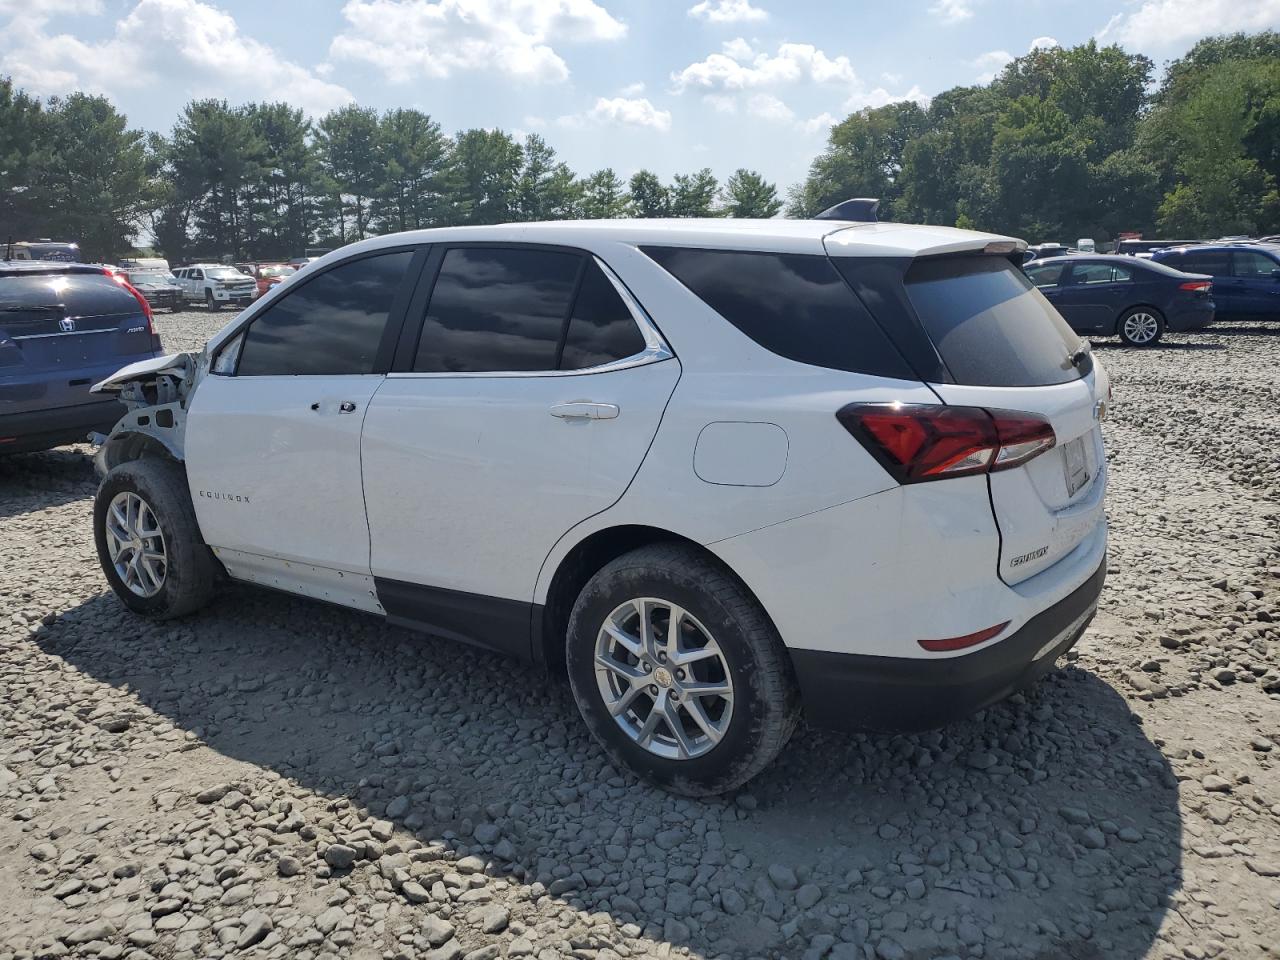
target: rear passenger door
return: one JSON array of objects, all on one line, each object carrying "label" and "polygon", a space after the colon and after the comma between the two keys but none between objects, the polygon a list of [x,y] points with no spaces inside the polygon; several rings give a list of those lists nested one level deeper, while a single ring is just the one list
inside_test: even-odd
[{"label": "rear passenger door", "polygon": [[1076,331],[1109,334],[1115,331],[1115,322],[1122,311],[1132,303],[1133,276],[1131,268],[1107,262],[1079,263],[1069,263],[1069,275],[1051,300]]},{"label": "rear passenger door", "polygon": [[598,258],[577,249],[511,244],[465,244],[433,250],[392,371],[370,404],[361,443],[373,576],[388,616],[428,627],[435,632],[527,656],[534,589],[540,567],[557,540],[573,526],[617,502],[640,467],[679,375],[679,366],[644,313],[615,275]]}]

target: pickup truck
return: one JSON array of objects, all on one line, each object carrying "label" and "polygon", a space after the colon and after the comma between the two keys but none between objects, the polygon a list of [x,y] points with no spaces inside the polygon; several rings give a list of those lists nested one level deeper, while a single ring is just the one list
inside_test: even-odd
[{"label": "pickup truck", "polygon": [[174,273],[186,302],[202,302],[209,310],[219,310],[223,304],[231,304],[237,307],[246,306],[254,300],[257,294],[256,281],[233,267],[221,264],[195,264],[177,269]]}]

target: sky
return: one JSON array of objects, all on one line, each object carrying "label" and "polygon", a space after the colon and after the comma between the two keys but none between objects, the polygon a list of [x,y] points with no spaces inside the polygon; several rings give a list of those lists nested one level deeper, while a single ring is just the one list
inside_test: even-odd
[{"label": "sky", "polygon": [[646,167],[665,177],[709,166],[722,180],[739,167],[755,168],[784,189],[803,178],[810,161],[823,147],[829,126],[857,109],[910,98],[921,102],[954,85],[987,82],[1009,60],[1041,45],[1076,45],[1092,38],[1150,56],[1159,67],[1205,36],[1239,30],[1280,29],[1279,0],[730,0],[0,0],[0,73],[40,97],[80,90],[108,95],[134,127],[167,132],[189,99],[218,96],[233,103],[285,100],[315,116],[352,101],[378,110],[411,106],[428,113],[449,133],[469,127],[499,127],[519,136],[539,132],[579,174],[610,165],[622,177]]}]

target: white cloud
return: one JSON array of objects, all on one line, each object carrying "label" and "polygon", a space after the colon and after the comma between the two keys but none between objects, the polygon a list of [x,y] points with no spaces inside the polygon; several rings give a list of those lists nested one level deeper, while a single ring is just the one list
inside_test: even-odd
[{"label": "white cloud", "polygon": [[1049,36],[1043,36],[1033,39],[1030,44],[1028,52],[1032,52],[1038,49],[1047,49],[1059,47],[1060,45],[1056,38]]},{"label": "white cloud", "polygon": [[564,127],[581,127],[594,125],[633,126],[651,128],[660,132],[667,132],[671,126],[672,116],[670,112],[656,108],[647,98],[597,98],[592,108],[581,114],[568,115],[557,118],[557,124]]},{"label": "white cloud", "polygon": [[35,3],[24,0],[0,0],[0,16],[21,15],[28,18],[46,19],[51,16],[63,14],[94,15],[102,13],[102,0],[39,0]]},{"label": "white cloud", "polygon": [[705,94],[702,100],[719,113],[734,114],[738,111],[738,101],[736,96],[724,94]]},{"label": "white cloud", "polygon": [[711,23],[729,23],[762,21],[768,18],[768,12],[752,5],[748,0],[702,0],[687,10],[688,16],[701,19]]},{"label": "white cloud", "polygon": [[889,72],[886,71],[881,74],[882,81],[891,85],[900,85],[903,79],[903,75],[899,73]]},{"label": "white cloud", "polygon": [[1280,28],[1280,0],[1144,0],[1134,12],[1118,14],[1099,32],[1098,39],[1146,50],[1182,47],[1209,35]]},{"label": "white cloud", "polygon": [[823,133],[838,122],[838,118],[827,112],[824,112],[816,116],[802,121],[799,125],[805,132],[811,134],[819,132]]},{"label": "white cloud", "polygon": [[817,83],[855,83],[857,79],[850,62],[846,56],[831,57],[811,44],[781,43],[775,56],[764,53],[750,55],[749,48],[735,47],[733,53],[714,53],[672,75],[675,91],[680,92],[690,88],[725,91],[749,89],[808,80]]},{"label": "white cloud", "polygon": [[750,97],[747,104],[747,109],[750,114],[770,122],[788,123],[794,119],[794,112],[780,99],[772,94],[764,93],[759,93]]},{"label": "white cloud", "polygon": [[596,42],[617,40],[625,36],[628,27],[593,0],[348,0],[342,12],[349,25],[331,42],[330,55],[338,59],[367,62],[379,68],[391,83],[405,83],[422,76],[442,78],[463,70],[496,70],[526,81],[559,82],[568,78],[569,68],[551,44],[560,41]]},{"label": "white cloud", "polygon": [[743,61],[755,54],[752,45],[742,37],[738,37],[728,41],[725,41],[722,45],[722,52],[727,56],[735,60]]},{"label": "white cloud", "polygon": [[975,79],[975,82],[983,85],[991,83],[999,71],[1006,65],[1015,59],[1012,54],[1004,50],[994,50],[982,54],[973,60],[972,65],[982,71]]},{"label": "white cloud", "polygon": [[882,87],[873,90],[856,92],[845,102],[845,108],[853,111],[869,108],[876,108],[899,102],[913,101],[923,107],[927,107],[931,99],[917,85],[910,88],[907,92],[899,94],[892,93]]},{"label": "white cloud", "polygon": [[637,97],[645,91],[646,87],[645,82],[635,82],[622,87],[619,91],[619,95],[626,97]]},{"label": "white cloud", "polygon": [[[288,101],[315,115],[354,100],[346,88],[323,80],[316,71],[283,58],[270,46],[241,32],[232,16],[200,0],[138,0],[131,11],[116,23],[110,36],[100,41],[84,41],[68,34],[48,32],[44,18],[18,14],[0,33],[0,51],[5,70],[17,84],[40,94],[64,93],[76,89],[116,96],[123,90],[178,86],[191,95]],[[52,7],[46,2],[43,11],[71,8],[75,0],[54,0]],[[94,5],[80,3],[81,10]]]},{"label": "white cloud", "polygon": [[974,14],[973,7],[973,0],[938,0],[929,8],[929,12],[937,16],[946,24],[953,24],[965,21],[972,18]]}]

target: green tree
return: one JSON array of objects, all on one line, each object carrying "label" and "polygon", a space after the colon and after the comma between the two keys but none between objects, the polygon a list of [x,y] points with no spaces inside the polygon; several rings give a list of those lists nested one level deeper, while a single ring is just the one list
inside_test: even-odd
[{"label": "green tree", "polygon": [[231,108],[226,101],[210,99],[188,103],[174,128],[171,140],[170,156],[177,198],[192,205],[193,244],[196,255],[240,254],[244,252],[243,209],[247,188],[259,177],[263,145],[256,136],[244,108]]},{"label": "green tree", "polygon": [[37,199],[31,192],[32,162],[40,150],[42,115],[41,104],[20,89],[15,89],[8,77],[0,77],[0,232],[0,245],[11,239],[25,239],[35,236],[41,229],[41,215]]},{"label": "green tree", "polygon": [[41,150],[30,171],[33,188],[43,206],[48,235],[78,239],[85,254],[94,259],[114,259],[131,248],[131,238],[148,205],[148,182],[143,133],[127,129],[126,119],[103,97],[74,93],[66,97],[50,99],[41,122]]},{"label": "green tree", "polygon": [[341,212],[338,228],[339,236],[346,240],[349,222],[351,239],[362,239],[369,233],[372,201],[382,188],[385,181],[385,170],[379,145],[379,118],[372,108],[349,105],[330,112],[318,124],[316,140],[321,170],[334,190]]},{"label": "green tree", "polygon": [[720,195],[724,211],[728,216],[736,218],[772,218],[780,212],[783,205],[777,194],[776,186],[768,182],[756,171],[740,168],[726,182]]},{"label": "green tree", "polygon": [[451,219],[456,223],[483,224],[500,223],[516,219],[518,208],[518,182],[523,164],[523,152],[519,144],[501,130],[469,129],[458,134],[451,155],[449,169],[452,203]]},{"label": "green tree", "polygon": [[625,184],[615,173],[612,168],[604,168],[588,176],[582,183],[582,192],[580,202],[580,215],[586,219],[612,219],[626,217],[628,210],[628,197]]},{"label": "green tree", "polygon": [[246,244],[250,255],[256,258],[282,258],[302,254],[311,240],[315,222],[320,176],[316,155],[311,146],[312,126],[302,111],[286,103],[267,103],[248,106],[248,120],[256,140],[261,146],[255,177],[249,185],[254,221],[246,230]]},{"label": "green tree", "polygon": [[718,182],[709,167],[690,174],[676,174],[669,192],[670,215],[674,217],[709,217],[717,215],[714,206],[719,188]]},{"label": "green tree", "polygon": [[426,114],[412,109],[396,109],[385,114],[380,122],[378,137],[385,174],[372,208],[379,230],[386,232],[425,228],[441,222],[446,217],[445,174],[448,162],[449,141],[443,134],[439,125]]},{"label": "green tree", "polygon": [[657,175],[647,170],[640,170],[631,177],[629,184],[629,200],[633,215],[642,218],[655,218],[669,216],[671,211],[668,190],[661,183]]},{"label": "green tree", "polygon": [[566,219],[575,215],[582,189],[567,164],[557,160],[555,152],[539,134],[528,134],[523,147],[523,164],[518,183],[518,215],[520,220],[535,221]]},{"label": "green tree", "polygon": [[854,197],[875,197],[881,199],[881,213],[886,218],[894,216],[897,202],[905,190],[901,175],[905,147],[910,140],[927,129],[928,119],[924,111],[915,102],[905,101],[878,108],[867,108],[851,115],[831,129],[827,148],[812,162],[807,179],[789,196],[788,212],[793,216],[809,217],[839,202]]}]

